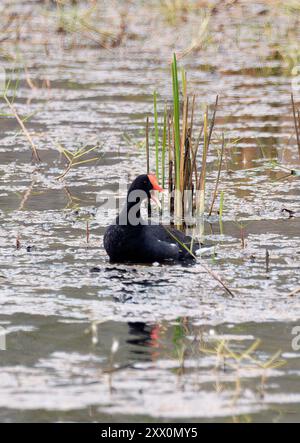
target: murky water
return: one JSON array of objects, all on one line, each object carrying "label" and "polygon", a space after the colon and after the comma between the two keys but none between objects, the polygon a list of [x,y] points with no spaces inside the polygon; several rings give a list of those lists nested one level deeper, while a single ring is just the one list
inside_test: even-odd
[{"label": "murky water", "polygon": [[[54,7],[37,2],[31,17],[22,24],[20,41],[16,42],[13,34],[0,44],[1,65],[12,79],[20,79],[15,105],[21,116],[31,116],[26,122],[43,160],[39,169],[31,163],[31,151],[14,118],[1,116],[0,167],[1,326],[6,330],[6,351],[1,351],[0,421],[168,421],[264,421],[300,421],[300,353],[292,347],[293,329],[299,325],[300,308],[299,295],[288,296],[299,285],[300,243],[300,208],[299,177],[284,178],[285,172],[270,165],[275,158],[283,166],[298,167],[297,149],[294,141],[290,97],[292,85],[297,98],[297,77],[290,67],[290,58],[296,63],[291,43],[297,34],[299,15],[258,2],[238,2],[212,11],[207,34],[201,50],[192,50],[181,62],[188,72],[191,91],[196,91],[200,116],[201,105],[214,103],[216,93],[220,93],[220,105],[213,148],[209,156],[210,170],[207,198],[210,203],[216,176],[218,138],[224,130],[228,143],[220,187],[225,195],[223,226],[215,219],[206,225],[206,239],[215,244],[215,254],[201,259],[225,279],[237,296],[230,299],[200,265],[129,266],[109,264],[101,243],[105,228],[112,220],[99,210],[99,196],[108,189],[118,192],[119,186],[145,170],[145,154],[142,146],[146,114],[152,112],[152,95],[155,88],[160,94],[160,110],[171,95],[169,59],[175,49],[178,53],[195,45],[204,13],[187,12],[179,19],[158,6],[158,2],[135,2],[106,6],[103,21],[118,34],[118,14],[127,11],[127,29],[121,45],[104,49],[84,36],[78,47],[78,32],[67,34],[50,32]],[[55,179],[66,167],[57,148],[58,144],[71,149],[97,144],[98,161],[72,169],[63,182]],[[23,14],[32,10],[32,3],[22,7],[10,2],[10,9]],[[90,223],[90,240],[86,241],[86,221]],[[9,113],[5,103],[1,101],[1,114]],[[119,346],[115,354],[110,350],[117,339]],[[266,249],[270,255],[269,270],[266,269]],[[283,208],[295,211],[291,219]]]}]

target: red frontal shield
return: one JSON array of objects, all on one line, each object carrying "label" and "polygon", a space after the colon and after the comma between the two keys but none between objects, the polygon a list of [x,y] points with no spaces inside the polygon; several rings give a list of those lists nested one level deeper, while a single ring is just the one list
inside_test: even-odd
[{"label": "red frontal shield", "polygon": [[155,175],[153,174],[149,174],[148,177],[151,184],[153,188],[153,190],[155,190],[161,192],[163,191],[163,189],[159,184]]}]

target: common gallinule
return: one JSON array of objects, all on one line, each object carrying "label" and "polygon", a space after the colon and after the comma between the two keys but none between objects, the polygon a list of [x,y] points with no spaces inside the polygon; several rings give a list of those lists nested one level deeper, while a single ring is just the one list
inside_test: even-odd
[{"label": "common gallinule", "polygon": [[126,202],[123,209],[116,219],[114,224],[109,226],[106,231],[104,237],[104,247],[112,262],[124,262],[145,263],[162,262],[168,260],[176,261],[192,259],[194,258],[182,244],[186,245],[189,250],[192,246],[193,255],[200,246],[199,242],[192,242],[191,237],[187,236],[178,230],[170,227],[165,227],[161,224],[151,225],[141,217],[140,208],[142,201],[146,199],[152,199],[156,201],[155,197],[151,191],[164,191],[159,185],[155,175],[149,174],[150,175],[143,174],[138,176],[132,183],[128,191]]}]

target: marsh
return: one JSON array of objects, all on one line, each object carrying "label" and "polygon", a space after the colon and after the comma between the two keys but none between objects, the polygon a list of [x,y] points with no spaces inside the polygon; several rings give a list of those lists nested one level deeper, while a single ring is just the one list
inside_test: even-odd
[{"label": "marsh", "polygon": [[[300,421],[300,354],[293,344],[295,328],[300,325],[299,279],[300,251],[300,206],[299,177],[287,172],[300,166],[291,102],[291,91],[300,109],[299,64],[300,11],[297,2],[257,1],[216,2],[196,1],[168,2],[162,0],[111,2],[11,2],[1,0],[0,53],[2,86],[6,87],[9,101],[26,128],[41,160],[33,156],[33,147],[8,103],[1,99],[0,170],[0,323],[6,337],[6,349],[1,352],[0,421],[102,421],[172,421],[177,422]],[[172,106],[171,62],[174,53],[187,74],[189,92],[196,94],[195,124],[198,130],[206,105],[210,116],[218,94],[219,106],[207,166],[204,239],[216,246],[213,254],[192,266],[110,264],[103,246],[103,234],[115,215],[102,212],[97,196],[109,190],[119,199],[124,198],[127,185],[146,168],[145,129],[147,115],[149,119],[150,170],[155,170],[155,128],[152,94],[157,91],[158,122],[162,123],[165,104]],[[216,184],[223,132],[226,141],[222,171],[213,215],[207,216]],[[203,263],[220,276],[236,295],[232,299],[201,265]],[[224,200],[221,221],[218,212],[221,194]],[[121,182],[123,195],[117,194]]]}]

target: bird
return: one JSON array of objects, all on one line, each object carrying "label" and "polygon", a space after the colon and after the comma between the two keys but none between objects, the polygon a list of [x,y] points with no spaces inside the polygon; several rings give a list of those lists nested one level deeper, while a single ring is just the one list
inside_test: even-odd
[{"label": "bird", "polygon": [[174,262],[186,260],[194,260],[196,252],[201,246],[200,242],[193,241],[191,237],[172,227],[167,227],[161,224],[150,224],[141,217],[141,203],[145,200],[152,200],[157,202],[154,191],[162,192],[163,190],[154,174],[142,174],[135,178],[129,187],[125,204],[123,208],[113,224],[108,227],[104,235],[104,247],[109,257],[111,262],[118,263],[122,262],[137,263],[160,263],[170,261]]}]

